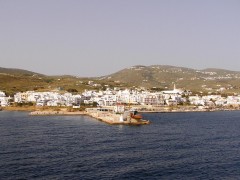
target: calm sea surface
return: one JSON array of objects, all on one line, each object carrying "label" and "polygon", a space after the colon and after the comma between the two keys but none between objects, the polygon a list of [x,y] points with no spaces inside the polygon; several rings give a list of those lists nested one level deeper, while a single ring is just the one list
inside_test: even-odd
[{"label": "calm sea surface", "polygon": [[134,126],[108,125],[86,116],[30,116],[26,113],[22,112],[10,112],[2,111],[0,114],[0,179],[117,179],[240,179],[240,111],[228,112],[188,113],[167,113],[143,114],[144,118],[152,121],[152,125]]}]

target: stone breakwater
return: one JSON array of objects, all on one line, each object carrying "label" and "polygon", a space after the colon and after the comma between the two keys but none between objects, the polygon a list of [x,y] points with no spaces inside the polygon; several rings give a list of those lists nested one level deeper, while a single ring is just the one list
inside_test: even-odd
[{"label": "stone breakwater", "polygon": [[30,115],[39,116],[44,115],[42,116],[51,115],[87,115],[87,113],[82,111],[71,112],[63,111],[34,111],[30,113]]}]

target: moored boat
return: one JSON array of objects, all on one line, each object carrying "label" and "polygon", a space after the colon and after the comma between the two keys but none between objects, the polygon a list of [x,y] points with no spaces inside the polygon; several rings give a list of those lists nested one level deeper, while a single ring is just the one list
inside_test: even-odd
[{"label": "moored boat", "polygon": [[138,112],[136,110],[130,113],[130,117],[137,120],[141,120],[142,119],[142,115],[140,114],[138,114]]}]

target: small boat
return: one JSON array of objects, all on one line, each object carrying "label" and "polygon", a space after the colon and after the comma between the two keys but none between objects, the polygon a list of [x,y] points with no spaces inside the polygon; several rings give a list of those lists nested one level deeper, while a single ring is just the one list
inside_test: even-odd
[{"label": "small boat", "polygon": [[133,113],[130,113],[131,118],[138,120],[142,119],[142,115],[136,113],[139,113],[137,111],[133,111]]}]

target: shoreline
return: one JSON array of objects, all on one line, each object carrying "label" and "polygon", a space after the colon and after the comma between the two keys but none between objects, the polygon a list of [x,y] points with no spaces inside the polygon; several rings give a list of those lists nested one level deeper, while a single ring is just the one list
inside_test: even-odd
[{"label": "shoreline", "polygon": [[164,111],[137,111],[140,113],[184,113],[199,112],[216,112],[220,111],[218,112],[223,111],[240,111],[240,109],[214,109],[212,110],[181,110],[167,111],[168,110]]}]

